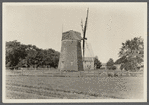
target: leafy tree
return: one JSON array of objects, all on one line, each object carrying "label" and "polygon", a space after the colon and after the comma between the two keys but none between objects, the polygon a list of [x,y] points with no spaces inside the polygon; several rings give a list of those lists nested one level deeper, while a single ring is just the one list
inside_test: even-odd
[{"label": "leafy tree", "polygon": [[17,65],[21,60],[25,58],[26,54],[27,55],[25,50],[26,48],[26,46],[22,44],[21,45],[19,41],[18,43],[15,39],[15,41],[6,42],[6,65],[10,67],[14,67],[17,66]]},{"label": "leafy tree", "polygon": [[126,62],[126,57],[124,56],[116,60],[114,64],[122,64],[120,63]]},{"label": "leafy tree", "polygon": [[107,67],[108,69],[112,69],[112,68],[114,64],[114,62],[112,58],[111,57],[107,63]]},{"label": "leafy tree", "polygon": [[59,58],[60,53],[52,49],[40,49],[38,48],[34,45],[24,45],[19,42],[18,43],[15,39],[15,41],[6,42],[6,66],[11,67],[23,67],[21,66],[26,67],[43,67],[48,66],[57,68],[56,67],[58,66]]},{"label": "leafy tree", "polygon": [[120,58],[119,63],[123,64],[122,65],[121,67],[122,69],[124,68],[126,70],[132,70],[136,71],[138,66],[142,65],[141,64],[144,60],[143,61],[144,55],[144,48],[143,39],[140,37],[136,37],[130,40],[128,40],[124,43],[122,43],[122,46],[120,50],[119,55]]},{"label": "leafy tree", "polygon": [[95,56],[94,61],[94,67],[95,65],[96,69],[100,69],[101,65],[102,66],[100,61],[99,61],[97,56]]},{"label": "leafy tree", "polygon": [[25,58],[25,62],[27,66],[28,67],[32,67],[36,65],[38,61],[37,61],[36,57],[39,49],[35,46],[29,45],[28,44],[26,50],[27,56]]}]

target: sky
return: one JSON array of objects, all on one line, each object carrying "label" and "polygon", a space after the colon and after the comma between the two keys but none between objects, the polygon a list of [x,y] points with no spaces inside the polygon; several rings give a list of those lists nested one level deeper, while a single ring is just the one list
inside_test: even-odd
[{"label": "sky", "polygon": [[111,57],[115,62],[118,58],[118,52],[119,52],[123,42],[127,40],[135,37],[139,37],[146,38],[147,34],[147,3],[143,2],[137,3],[99,3],[101,2],[95,3],[80,3],[3,3],[3,18],[2,22],[3,26],[2,28],[3,34],[3,41],[11,41],[16,40],[24,44],[30,44],[35,45],[39,48],[46,49],[51,48],[57,51],[61,51],[61,43],[62,33],[70,30],[79,31],[82,36],[81,19],[82,19],[84,25],[85,21],[87,12],[87,8],[89,8],[89,12],[87,29],[86,34],[88,44],[93,56],[98,56],[98,58],[102,63],[106,63]]}]

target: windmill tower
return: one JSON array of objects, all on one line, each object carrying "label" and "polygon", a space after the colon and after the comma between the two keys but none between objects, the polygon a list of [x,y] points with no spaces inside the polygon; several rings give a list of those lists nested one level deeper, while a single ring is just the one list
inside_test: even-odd
[{"label": "windmill tower", "polygon": [[83,38],[81,37],[81,33],[71,30],[63,33],[62,32],[61,48],[60,58],[58,68],[61,71],[65,71],[63,70],[70,71],[80,71],[84,70],[83,65],[82,53],[81,44],[81,40],[83,40],[83,56],[84,58],[85,50],[85,42],[86,38],[85,37],[87,25],[88,13],[88,9],[87,11],[87,15],[85,25],[83,30],[83,26],[82,24]]},{"label": "windmill tower", "polygon": [[62,44],[61,49],[60,58],[58,68],[61,71],[65,71],[63,70],[70,71],[82,71],[83,69],[82,57],[81,44],[82,36],[81,38],[81,33],[71,30],[63,33],[62,34],[62,39],[61,46]]}]

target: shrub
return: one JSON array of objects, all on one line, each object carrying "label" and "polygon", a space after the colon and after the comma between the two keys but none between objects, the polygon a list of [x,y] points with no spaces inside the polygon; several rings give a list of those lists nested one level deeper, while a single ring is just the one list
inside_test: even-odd
[{"label": "shrub", "polygon": [[118,77],[119,75],[116,73],[114,73],[114,77]]},{"label": "shrub", "polygon": [[113,77],[114,76],[113,73],[108,73],[108,77]]},{"label": "shrub", "polygon": [[112,66],[112,70],[116,70],[116,66]]}]

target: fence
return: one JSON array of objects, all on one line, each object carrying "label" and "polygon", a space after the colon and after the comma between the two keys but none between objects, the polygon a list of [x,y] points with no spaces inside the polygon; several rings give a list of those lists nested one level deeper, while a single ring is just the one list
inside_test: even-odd
[{"label": "fence", "polygon": [[66,71],[60,71],[56,69],[53,68],[49,70],[50,69],[41,68],[39,69],[35,69],[37,70],[31,69],[27,70],[29,69],[13,70],[6,70],[6,75],[22,75],[26,76],[24,75],[29,76],[42,76],[57,77],[134,77],[143,76],[143,72],[132,72],[122,71],[124,72],[120,71],[116,71],[102,70],[90,70],[73,72],[69,71],[70,72]]}]

